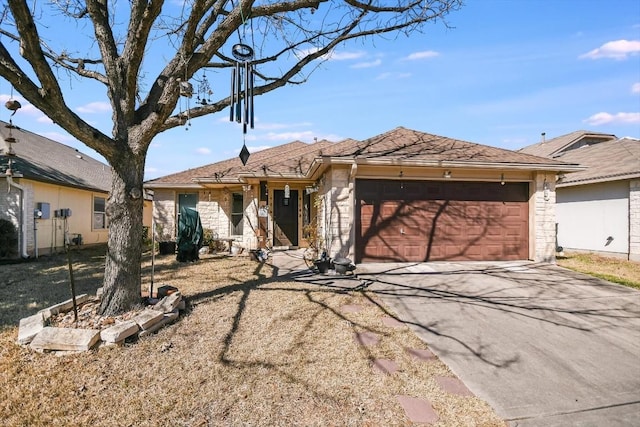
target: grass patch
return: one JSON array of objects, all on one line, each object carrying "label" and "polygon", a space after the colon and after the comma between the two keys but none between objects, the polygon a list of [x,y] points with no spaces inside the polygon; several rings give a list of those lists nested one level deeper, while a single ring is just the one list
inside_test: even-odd
[{"label": "grass patch", "polygon": [[610,257],[605,257],[590,253],[566,253],[564,257],[557,257],[557,264],[563,267],[567,268],[612,282],[624,285],[633,288],[640,289],[640,263],[623,259]]},{"label": "grass patch", "polygon": [[[451,395],[441,390],[434,377],[454,375],[440,360],[421,362],[412,359],[404,349],[427,347],[409,328],[389,328],[380,321],[386,313],[372,293],[350,292],[275,277],[272,266],[254,262],[245,257],[205,256],[200,262],[180,264],[170,256],[156,258],[155,286],[166,284],[178,287],[188,300],[188,310],[177,322],[152,335],[120,348],[104,348],[67,357],[36,353],[15,344],[18,319],[68,297],[66,258],[53,257],[35,262],[4,266],[0,281],[1,312],[0,347],[0,411],[5,426],[32,425],[58,425],[215,426],[219,425],[296,426],[346,425],[351,426],[410,425],[395,396],[408,395],[428,399],[441,418],[437,425],[505,426],[485,401],[476,398]],[[76,285],[87,292],[100,286],[104,256],[74,252]],[[370,369],[373,358],[394,359],[401,369],[392,375],[379,374]],[[378,334],[381,342],[369,348],[356,345],[353,334],[366,331]],[[143,290],[149,285],[150,261],[144,258]],[[358,304],[364,308],[355,314],[342,311],[341,306]]]}]

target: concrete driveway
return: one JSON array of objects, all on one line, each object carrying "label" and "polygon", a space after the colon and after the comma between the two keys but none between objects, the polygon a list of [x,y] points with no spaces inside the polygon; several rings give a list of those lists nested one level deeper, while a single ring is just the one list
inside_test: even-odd
[{"label": "concrete driveway", "polygon": [[494,263],[466,263],[391,264],[362,264],[357,267],[358,278],[374,280],[369,287],[393,310],[399,319],[409,324],[428,345],[475,394],[486,401],[512,426],[640,426],[640,292],[551,265],[526,262]]}]

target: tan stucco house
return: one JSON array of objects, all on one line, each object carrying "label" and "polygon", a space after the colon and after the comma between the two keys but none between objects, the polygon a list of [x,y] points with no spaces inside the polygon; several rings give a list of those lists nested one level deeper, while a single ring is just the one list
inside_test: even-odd
[{"label": "tan stucco house", "polygon": [[383,134],[361,141],[350,139],[339,142],[320,141],[310,144],[297,141],[252,154],[245,166],[235,158],[151,180],[144,185],[154,191],[154,219],[166,232],[175,236],[176,218],[181,206],[198,210],[204,228],[208,228],[221,238],[234,238],[236,244],[248,250],[263,246],[274,248],[293,248],[306,246],[305,232],[307,223],[317,223],[323,242],[330,256],[345,256],[359,263],[366,262],[452,260],[522,260],[553,261],[555,256],[555,185],[557,176],[582,169],[575,164],[448,138],[399,127]]},{"label": "tan stucco house", "polygon": [[[108,221],[105,208],[111,185],[111,170],[109,166],[84,154],[73,148],[7,123],[0,121],[0,217],[11,221],[19,231],[18,256],[32,257],[62,250],[66,238],[70,245],[106,243],[108,238]],[[147,223],[151,224],[150,208]]]},{"label": "tan stucco house", "polygon": [[557,235],[558,245],[566,250],[595,252],[603,255],[624,257],[631,260],[640,261],[640,140],[632,138],[619,138],[611,134],[580,130],[525,147],[520,152],[546,157],[556,160],[583,165],[585,170],[564,176],[560,175],[556,184],[556,197]]}]

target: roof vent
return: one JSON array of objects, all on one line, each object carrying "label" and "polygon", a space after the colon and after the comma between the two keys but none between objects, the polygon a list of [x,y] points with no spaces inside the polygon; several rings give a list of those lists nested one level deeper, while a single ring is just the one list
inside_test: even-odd
[{"label": "roof vent", "polygon": [[542,132],[541,135],[541,142],[543,145],[546,141],[546,132]]}]

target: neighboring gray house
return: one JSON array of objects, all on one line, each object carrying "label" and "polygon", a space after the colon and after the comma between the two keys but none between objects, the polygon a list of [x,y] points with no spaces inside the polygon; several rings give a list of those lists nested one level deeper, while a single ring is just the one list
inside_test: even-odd
[{"label": "neighboring gray house", "polygon": [[585,170],[560,176],[556,184],[556,212],[558,225],[557,237],[558,245],[567,250],[589,251],[612,256],[622,256],[631,260],[640,261],[640,140],[631,138],[618,139],[615,135],[583,131],[577,131],[569,134],[523,148],[519,152],[548,157],[553,159],[585,166]]},{"label": "neighboring gray house", "polygon": [[182,206],[198,210],[204,228],[209,228],[221,238],[231,238],[246,249],[261,247],[297,248],[308,245],[305,225],[316,223],[330,256],[344,255],[358,263],[367,262],[453,260],[520,260],[553,261],[555,256],[555,183],[557,174],[581,170],[578,166],[555,160],[438,136],[400,127],[362,141],[350,139],[335,143],[324,141],[308,144],[297,141],[252,154],[246,166],[235,158],[151,180],[145,183],[145,187],[154,191],[154,216],[156,223],[175,236],[176,220]]}]

